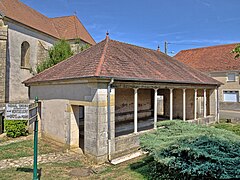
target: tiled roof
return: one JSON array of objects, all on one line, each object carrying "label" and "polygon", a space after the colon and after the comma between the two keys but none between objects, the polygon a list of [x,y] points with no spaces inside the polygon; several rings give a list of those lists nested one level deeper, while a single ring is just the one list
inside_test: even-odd
[{"label": "tiled roof", "polygon": [[[90,35],[81,23],[75,16],[64,17],[60,18],[63,20],[60,25],[59,22],[58,18],[49,18],[40,13],[19,1],[20,0],[0,0],[0,14],[2,14],[6,17],[23,24],[27,26],[42,32],[59,39],[62,38],[69,40],[67,39],[73,39],[80,38],[85,41],[92,45],[96,44],[92,37]],[[62,25],[63,27],[64,25],[64,31],[63,29]]]},{"label": "tiled roof", "polygon": [[60,38],[70,39],[74,39],[79,38],[93,45],[97,43],[94,40],[82,24],[79,19],[75,16],[64,16],[66,17],[51,18],[52,21],[55,26],[56,27],[59,34]]},{"label": "tiled roof", "polygon": [[226,71],[233,70],[240,70],[240,58],[236,59],[234,58],[235,56],[231,51],[238,45],[236,44],[229,44],[225,45],[213,46],[208,47],[200,48],[185,50],[180,51],[177,55],[174,56],[174,58],[188,65],[201,71],[208,72]]},{"label": "tiled roof", "polygon": [[87,77],[116,78],[117,79],[143,81],[168,82],[181,83],[211,84],[219,84],[219,82],[204,74],[194,69],[189,67],[167,55],[161,52],[120,42],[113,40],[111,40],[107,37],[106,39],[86,50],[48,69],[25,81],[24,84],[29,84],[39,82],[43,82],[60,80],[75,79]]}]

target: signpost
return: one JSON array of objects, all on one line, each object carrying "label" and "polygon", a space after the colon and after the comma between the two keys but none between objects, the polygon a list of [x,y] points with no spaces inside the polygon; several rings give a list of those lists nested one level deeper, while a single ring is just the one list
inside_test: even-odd
[{"label": "signpost", "polygon": [[5,119],[10,120],[28,120],[29,118],[29,105],[27,104],[6,104],[5,113]]},{"label": "signpost", "polygon": [[37,161],[38,145],[38,116],[37,118],[38,114],[38,97],[35,97],[35,103],[30,105],[30,109],[29,113],[31,118],[29,118],[29,124],[35,122],[34,125],[34,156],[33,173],[33,180],[38,180],[38,174]]},{"label": "signpost", "polygon": [[29,105],[30,104],[6,104],[5,113],[5,119],[10,120],[29,120],[28,123],[29,125],[33,123],[34,123],[34,155],[33,174],[33,180],[38,180],[37,158],[38,148],[38,97],[35,97],[35,102]]}]

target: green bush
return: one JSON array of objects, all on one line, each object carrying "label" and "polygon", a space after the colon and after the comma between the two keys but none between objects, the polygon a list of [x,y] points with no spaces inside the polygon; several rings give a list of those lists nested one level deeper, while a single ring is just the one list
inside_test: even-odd
[{"label": "green bush", "polygon": [[240,178],[240,136],[237,135],[229,131],[215,128],[186,123],[179,121],[168,121],[159,123],[160,128],[156,132],[143,135],[141,138],[141,144],[142,148],[148,151],[153,160],[148,164],[147,177],[149,179],[200,179],[217,179]]},{"label": "green bush", "polygon": [[66,59],[73,55],[73,53],[71,49],[70,45],[67,41],[63,40],[61,40],[54,44],[54,46],[48,51],[49,57],[49,58],[42,62],[43,63],[38,64],[36,69],[37,73],[39,73],[45,70]]},{"label": "green bush", "polygon": [[13,137],[13,138],[21,136],[25,136],[28,135],[27,124],[28,121],[26,120],[4,120],[5,130],[8,137]]}]

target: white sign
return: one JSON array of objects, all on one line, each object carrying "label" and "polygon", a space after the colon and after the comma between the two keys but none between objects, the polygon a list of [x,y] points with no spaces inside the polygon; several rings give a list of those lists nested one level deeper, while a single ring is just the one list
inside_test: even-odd
[{"label": "white sign", "polygon": [[29,118],[29,105],[27,104],[6,104],[5,113],[5,119],[8,120],[28,120]]}]

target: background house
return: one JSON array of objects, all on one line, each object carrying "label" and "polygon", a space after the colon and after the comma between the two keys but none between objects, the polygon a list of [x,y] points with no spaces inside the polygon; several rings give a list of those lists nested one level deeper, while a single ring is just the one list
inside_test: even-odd
[{"label": "background house", "polygon": [[[81,148],[85,154],[99,162],[103,162],[119,156],[139,148],[139,136],[143,131],[155,128],[158,120],[167,119],[179,119],[205,123],[217,121],[218,113],[217,89],[219,85],[219,82],[208,76],[194,69],[189,67],[159,51],[136,46],[112,40],[107,36],[105,40],[80,53],[33,77],[24,82],[30,89],[30,99],[34,100],[35,95],[39,97],[41,105],[41,132],[43,136],[74,148]],[[204,97],[204,117],[198,116],[197,97]],[[163,100],[162,107],[158,109],[158,99]],[[157,113],[163,113],[160,117]]]},{"label": "background house", "polygon": [[[234,57],[236,56],[231,52],[238,44],[226,44],[228,45],[223,45],[208,47],[194,49],[184,50],[180,51],[174,58],[181,62],[185,63],[187,65],[197,69],[200,71],[205,73],[219,81],[223,84],[219,88],[219,98],[220,102],[221,118],[227,118],[229,119],[234,118],[238,118],[240,114],[238,113],[240,110],[240,100],[239,96],[240,92],[240,81],[239,77],[240,69],[240,58],[236,59]],[[234,112],[229,112],[233,110]]]},{"label": "background house", "polygon": [[13,102],[28,102],[28,88],[24,86],[23,81],[33,76],[37,64],[46,59],[48,55],[47,51],[54,43],[60,39],[66,39],[71,45],[72,49],[77,53],[80,45],[81,46],[85,44],[94,45],[95,41],[87,31],[76,16],[72,16],[53,18],[49,18],[43,15],[17,0],[0,0],[0,107],[4,107],[4,103]]}]

